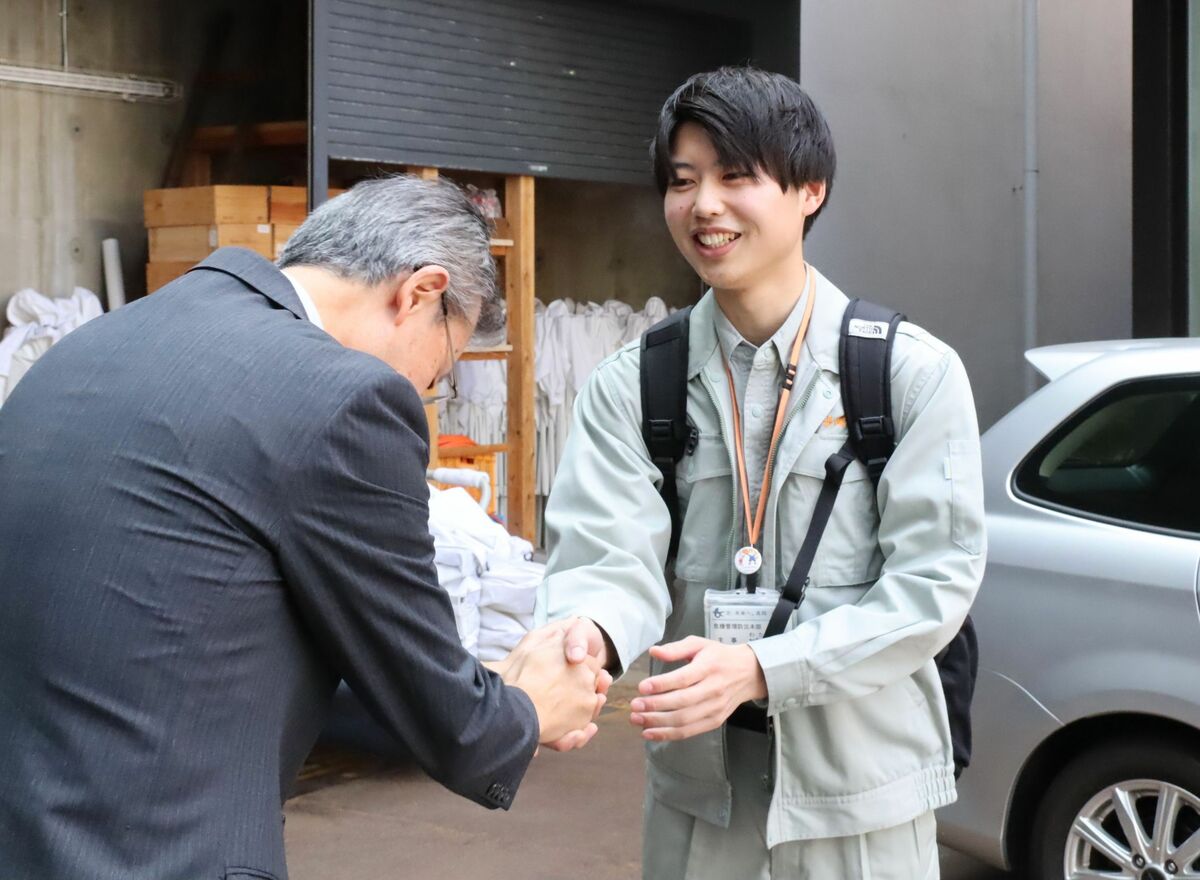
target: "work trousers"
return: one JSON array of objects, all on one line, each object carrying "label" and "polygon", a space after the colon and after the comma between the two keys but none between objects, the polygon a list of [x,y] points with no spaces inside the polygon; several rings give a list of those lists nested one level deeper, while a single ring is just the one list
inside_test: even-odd
[{"label": "work trousers", "polygon": [[733,728],[727,730],[729,765],[733,794],[730,827],[716,826],[656,801],[647,787],[644,821],[643,880],[860,880],[938,880],[940,875],[934,814],[929,812],[908,823],[877,831],[846,837],[793,841],[768,849],[765,834],[771,795],[770,760],[766,735]]}]

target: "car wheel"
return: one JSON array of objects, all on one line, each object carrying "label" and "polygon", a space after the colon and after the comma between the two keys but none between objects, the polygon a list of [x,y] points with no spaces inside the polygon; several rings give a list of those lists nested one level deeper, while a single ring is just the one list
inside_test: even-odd
[{"label": "car wheel", "polygon": [[1030,849],[1030,875],[1035,880],[1099,880],[1103,878],[1132,878],[1136,880],[1200,880],[1200,755],[1181,746],[1162,742],[1133,741],[1094,749],[1071,762],[1052,782],[1036,811]]}]

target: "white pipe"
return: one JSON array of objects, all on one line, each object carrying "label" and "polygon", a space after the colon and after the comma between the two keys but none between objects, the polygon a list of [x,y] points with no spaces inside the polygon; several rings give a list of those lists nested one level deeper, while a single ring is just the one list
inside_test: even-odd
[{"label": "white pipe", "polygon": [[490,478],[488,474],[477,470],[462,468],[437,468],[427,470],[427,478],[442,483],[476,489],[481,491],[480,506],[486,511],[490,504],[492,493]]},{"label": "white pipe", "polygon": [[[1038,185],[1038,127],[1037,122],[1038,100],[1038,0],[1025,0],[1023,15],[1024,35],[1023,46],[1024,94],[1024,214],[1023,281],[1024,303],[1024,349],[1027,351],[1037,346],[1038,300],[1038,218],[1037,207]],[[1024,365],[1026,394],[1032,393],[1037,387],[1036,374],[1030,366]]]},{"label": "white pipe", "polygon": [[108,308],[110,312],[125,304],[126,298],[120,261],[119,242],[114,238],[102,240],[102,259],[105,278],[105,291]]}]

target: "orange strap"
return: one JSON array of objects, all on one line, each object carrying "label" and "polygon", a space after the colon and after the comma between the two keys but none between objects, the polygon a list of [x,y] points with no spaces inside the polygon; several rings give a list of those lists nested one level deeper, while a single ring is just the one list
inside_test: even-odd
[{"label": "orange strap", "polygon": [[806,264],[806,304],[800,327],[793,343],[777,405],[776,413],[756,511],[752,518],[740,412],[732,371],[727,358],[724,362],[733,406],[734,438],[739,480],[750,546],[757,546],[761,531],[776,448],[796,375],[800,350],[808,329],[815,299],[815,279]]}]

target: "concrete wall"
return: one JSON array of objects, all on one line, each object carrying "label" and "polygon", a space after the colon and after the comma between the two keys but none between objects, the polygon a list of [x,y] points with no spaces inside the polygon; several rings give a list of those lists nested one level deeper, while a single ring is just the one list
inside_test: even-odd
[{"label": "concrete wall", "polygon": [[[902,5],[866,0],[804,0],[801,21],[801,80],[829,116],[839,154],[838,176],[829,206],[809,237],[809,259],[850,294],[876,299],[898,307],[959,350],[972,376],[982,425],[988,426],[1023,397],[1025,386],[1022,273],[1023,145],[1022,3],[1018,0],[909,0]],[[1131,306],[1131,0],[1045,0],[1040,4],[1039,55],[1039,344],[1129,335]]]},{"label": "concrete wall", "polygon": [[[48,295],[65,296],[78,284],[103,296],[100,241],[115,236],[120,240],[127,285],[133,294],[141,290],[146,247],[141,208],[142,191],[159,183],[182,108],[179,104],[130,103],[116,98],[91,97],[0,84],[0,225],[0,306],[21,287],[32,287]],[[68,58],[70,67],[177,79],[179,75],[179,29],[172,27],[165,5],[151,0],[112,0],[103,4],[73,1],[68,4]],[[61,65],[60,0],[0,0],[0,56],[10,63],[49,66]]]},{"label": "concrete wall", "polygon": [[1110,338],[1129,338],[1132,328],[1132,0],[1056,0],[1039,5],[1039,286],[1038,343],[1043,344]]}]

